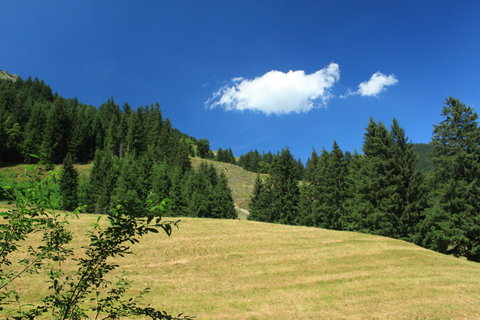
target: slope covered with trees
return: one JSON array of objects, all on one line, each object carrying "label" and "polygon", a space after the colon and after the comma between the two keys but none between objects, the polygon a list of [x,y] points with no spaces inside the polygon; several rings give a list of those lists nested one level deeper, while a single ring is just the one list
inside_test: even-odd
[{"label": "slope covered with trees", "polygon": [[[168,197],[167,207],[177,215],[202,216],[221,218],[236,218],[230,190],[225,182],[225,177],[218,174],[212,166],[206,166],[196,169],[191,168],[190,157],[196,154],[204,158],[213,156],[207,139],[198,140],[182,133],[173,127],[169,119],[164,119],[158,103],[133,110],[127,103],[120,107],[112,98],[98,108],[80,103],[77,99],[66,99],[52,92],[51,88],[39,79],[0,79],[0,163],[44,163],[53,168],[53,164],[65,163],[61,178],[57,205],[52,202],[51,206],[71,210],[78,204],[86,205],[90,212],[106,213],[117,203],[121,203],[140,215],[144,214],[146,203],[150,201],[159,202]],[[75,161],[83,163],[93,161],[91,172],[88,179],[78,180],[72,165]]]}]

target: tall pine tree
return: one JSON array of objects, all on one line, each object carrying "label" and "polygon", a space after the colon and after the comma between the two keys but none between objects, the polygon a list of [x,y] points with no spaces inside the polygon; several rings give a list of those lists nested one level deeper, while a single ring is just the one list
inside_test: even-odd
[{"label": "tall pine tree", "polygon": [[480,261],[480,131],[478,125],[478,116],[471,108],[466,106],[458,100],[451,97],[446,100],[441,115],[445,118],[435,128],[433,134],[433,161],[435,168],[433,182],[437,189],[432,193],[435,200],[433,208],[427,216],[424,226],[424,233],[423,245],[438,251],[466,257],[471,260]]},{"label": "tall pine tree", "polygon": [[73,160],[72,155],[68,153],[63,163],[63,167],[61,172],[60,183],[60,192],[62,209],[70,211],[74,210],[78,204],[77,190],[78,186],[78,174],[76,170],[73,166]]}]

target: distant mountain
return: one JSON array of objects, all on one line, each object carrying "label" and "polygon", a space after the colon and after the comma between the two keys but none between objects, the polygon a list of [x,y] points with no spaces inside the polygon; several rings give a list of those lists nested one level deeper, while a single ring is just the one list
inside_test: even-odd
[{"label": "distant mountain", "polygon": [[9,73],[9,72],[4,70],[0,70],[0,79],[5,80],[15,81],[20,78],[19,77],[18,75]]},{"label": "distant mountain", "polygon": [[431,160],[431,154],[433,150],[433,148],[432,144],[420,143],[414,143],[414,148],[418,156],[419,161],[417,165],[417,167],[420,171],[424,172],[429,171],[433,169],[433,164]]}]

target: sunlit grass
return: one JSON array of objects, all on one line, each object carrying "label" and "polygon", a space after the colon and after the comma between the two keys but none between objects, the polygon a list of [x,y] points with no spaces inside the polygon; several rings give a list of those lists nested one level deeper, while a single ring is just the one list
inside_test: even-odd
[{"label": "sunlit grass", "polygon": [[[128,256],[119,263],[123,266],[115,272],[117,276],[125,272],[132,281],[132,292],[138,292],[145,287],[152,288],[144,302],[173,313],[183,312],[201,319],[478,319],[480,312],[480,264],[436,253],[402,241],[376,236],[303,227],[288,226],[247,221],[182,218],[180,228],[169,238],[162,234],[148,236],[134,248],[135,255]],[[32,302],[46,292],[45,285],[38,277],[19,280],[15,286]],[[77,248],[86,243],[86,232],[97,217],[93,215],[82,215],[79,220],[72,220],[70,226],[75,235],[73,246]]]}]

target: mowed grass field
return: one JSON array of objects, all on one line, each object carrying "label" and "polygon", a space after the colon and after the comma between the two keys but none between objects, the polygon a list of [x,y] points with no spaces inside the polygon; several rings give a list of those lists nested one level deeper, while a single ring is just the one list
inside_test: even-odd
[{"label": "mowed grass field", "polygon": [[[145,298],[144,302],[172,313],[183,312],[201,319],[480,319],[480,264],[436,253],[405,242],[377,236],[312,228],[271,224],[240,220],[224,220],[181,218],[180,228],[169,238],[165,234],[149,235],[133,248],[135,254],[118,261],[122,267],[115,271],[116,276],[125,273],[132,284],[133,293],[150,286],[151,291]],[[81,215],[79,219],[72,220],[70,226],[75,236],[74,247],[78,248],[85,243],[86,233],[97,217],[93,215]],[[45,291],[45,285],[36,277],[17,281],[16,288],[25,293],[31,302]]]}]

